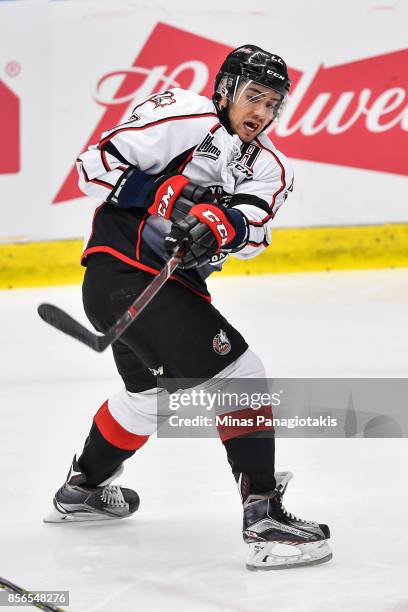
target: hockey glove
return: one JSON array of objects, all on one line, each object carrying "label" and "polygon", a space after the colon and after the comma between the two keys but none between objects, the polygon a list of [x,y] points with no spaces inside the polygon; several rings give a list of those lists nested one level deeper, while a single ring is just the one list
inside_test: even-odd
[{"label": "hockey glove", "polygon": [[233,214],[220,206],[213,204],[205,204],[201,203],[193,206],[188,214],[184,219],[173,224],[171,232],[165,239],[165,250],[170,257],[177,248],[182,247],[184,254],[181,261],[181,267],[186,269],[198,267],[210,261],[212,256],[221,249],[227,249],[234,244],[237,233],[241,234],[245,222],[243,216],[235,210]]},{"label": "hockey glove", "polygon": [[177,174],[168,178],[160,179],[155,183],[151,195],[152,203],[148,209],[149,214],[160,216],[166,219],[170,219],[177,200],[186,186],[190,181],[182,175]]}]

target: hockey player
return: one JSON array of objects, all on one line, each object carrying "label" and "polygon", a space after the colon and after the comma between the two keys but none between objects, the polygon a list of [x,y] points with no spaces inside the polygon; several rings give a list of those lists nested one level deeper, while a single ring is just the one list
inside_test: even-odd
[{"label": "hockey player", "polygon": [[[255,257],[269,245],[272,220],[293,186],[293,172],[289,163],[264,133],[266,128],[278,117],[291,86],[284,60],[253,45],[243,45],[229,54],[218,72],[212,101],[188,90],[174,89],[156,94],[136,106],[128,121],[104,133],[99,143],[78,157],[79,184],[84,192],[103,201],[95,211],[92,230],[82,258],[86,269],[82,297],[87,316],[98,331],[105,332],[137,297],[175,249],[183,249],[182,265],[140,316],[113,346],[113,356],[126,388],[103,404],[96,414],[81,456],[74,458],[66,481],[54,496],[54,511],[48,522],[94,520],[128,517],[138,509],[140,499],[135,491],[110,484],[121,472],[123,462],[141,449],[157,426],[157,394],[166,393],[160,378],[211,379],[215,377],[266,378],[260,359],[251,351],[241,334],[211,305],[205,279],[230,255],[243,259]],[[328,526],[298,519],[285,511],[281,501],[291,474],[274,472],[274,440],[270,427],[254,427],[237,434],[227,430],[219,432],[241,494],[244,511],[243,536],[250,546],[248,569],[270,569],[322,563],[331,559]],[[295,555],[281,557],[274,552],[279,542],[296,548]],[[183,340],[187,337],[193,339],[187,346]]]}]

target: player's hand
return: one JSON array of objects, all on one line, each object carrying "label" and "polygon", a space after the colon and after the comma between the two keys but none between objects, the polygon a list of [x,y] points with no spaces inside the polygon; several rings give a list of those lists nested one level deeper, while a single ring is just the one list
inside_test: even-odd
[{"label": "player's hand", "polygon": [[186,177],[180,174],[177,174],[164,179],[161,179],[154,185],[153,192],[150,197],[153,201],[148,210],[149,213],[155,215],[160,216],[166,219],[170,219],[175,205],[183,190],[190,182]]},{"label": "player's hand", "polygon": [[195,268],[209,262],[211,258],[216,252],[225,247],[234,239],[236,233],[233,223],[223,208],[214,204],[199,203],[193,206],[188,214],[184,219],[173,224],[171,232],[165,239],[165,248],[168,255],[173,255],[176,250],[181,247],[184,253],[181,262],[181,268]]}]

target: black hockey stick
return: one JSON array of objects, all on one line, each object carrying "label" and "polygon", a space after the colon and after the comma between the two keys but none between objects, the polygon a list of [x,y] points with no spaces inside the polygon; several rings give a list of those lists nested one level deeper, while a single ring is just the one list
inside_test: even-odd
[{"label": "black hockey stick", "polygon": [[159,272],[150,283],[111,328],[103,335],[96,334],[90,331],[77,321],[61,309],[51,304],[41,304],[38,308],[38,313],[44,321],[68,335],[78,340],[98,352],[102,352],[109,346],[116,341],[143,310],[169,278],[179,265],[183,250],[179,249],[177,253],[170,258]]},{"label": "black hockey stick", "polygon": [[[179,265],[183,252],[183,248],[179,247],[178,251],[169,259],[152,281],[113,326],[103,335],[99,335],[90,331],[61,309],[51,304],[41,304],[38,308],[39,315],[47,323],[85,344],[97,352],[102,352],[120,337],[127,328],[142,311],[170,277]],[[208,196],[208,189],[190,182],[183,188],[182,195],[177,201],[182,205],[181,213],[183,218],[193,204],[204,201]]]},{"label": "black hockey stick", "polygon": [[1,605],[30,605],[49,612],[65,612],[62,608],[57,607],[48,602],[42,601],[40,599],[47,599],[49,595],[50,597],[57,596],[57,593],[37,592],[28,591],[3,578],[0,577],[0,589],[6,590],[10,595],[10,597],[6,597],[7,601],[1,602]]}]

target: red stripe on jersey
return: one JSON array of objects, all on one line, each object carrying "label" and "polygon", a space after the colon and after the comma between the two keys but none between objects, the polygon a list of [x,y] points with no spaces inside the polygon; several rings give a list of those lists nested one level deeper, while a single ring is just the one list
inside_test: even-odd
[{"label": "red stripe on jersey", "polygon": [[109,189],[109,190],[113,190],[113,186],[110,184],[99,179],[91,179],[90,182],[92,182]]},{"label": "red stripe on jersey", "polygon": [[102,162],[106,171],[109,172],[111,171],[111,169],[107,160],[106,153],[103,149],[101,152],[101,154]]},{"label": "red stripe on jersey", "polygon": [[247,246],[249,246],[258,247],[262,245],[268,248],[269,244],[266,240],[264,240],[260,242],[249,241],[247,244]]},{"label": "red stripe on jersey", "polygon": [[81,160],[77,160],[81,162],[81,169],[84,175],[85,180],[87,183],[92,182],[100,185],[111,190],[113,189],[113,185],[110,184],[99,179],[89,179],[89,178]]},{"label": "red stripe on jersey", "polygon": [[180,173],[182,173],[188,164],[191,160],[192,159],[195,148],[193,148],[193,149],[184,162],[179,166],[178,171]]},{"label": "red stripe on jersey", "polygon": [[273,209],[277,197],[286,187],[285,174],[285,170],[283,165],[276,154],[270,149],[266,147],[256,138],[256,142],[261,148],[270,153],[278,164],[281,170],[281,185],[279,189],[274,193],[271,204],[271,208]]},{"label": "red stripe on jersey", "polygon": [[[92,223],[92,227],[90,237],[87,244],[88,245],[91,241],[93,237],[94,233],[94,229],[96,217],[97,215],[105,204],[106,203],[103,203],[97,207],[94,212]],[[82,262],[82,257],[84,256],[81,256],[81,264]]]},{"label": "red stripe on jersey", "polygon": [[267,223],[272,217],[271,213],[270,215],[268,215],[263,219],[261,221],[257,221],[247,220],[249,225],[256,227],[261,227]]},{"label": "red stripe on jersey", "polygon": [[[107,246],[94,246],[86,249],[83,253],[81,259],[82,265],[85,265],[84,261],[89,254],[101,252],[109,254],[132,266],[154,275],[158,275],[159,270],[155,269],[140,262],[132,259],[112,248]],[[197,295],[210,302],[211,302],[211,296],[206,295],[192,288],[185,282],[183,280],[172,275],[170,279],[178,282]]]},{"label": "red stripe on jersey", "polygon": [[143,227],[149,214],[147,211],[142,218],[139,225],[137,241],[136,246],[136,260],[140,260],[141,239],[141,235]]},{"label": "red stripe on jersey", "polygon": [[209,129],[210,133],[215,133],[215,131],[216,131],[222,126],[220,125],[222,124],[219,123],[215,124],[210,130]]},{"label": "red stripe on jersey", "polygon": [[[273,425],[264,419],[273,420],[272,406],[263,406],[258,409],[248,408],[220,415],[217,420],[217,429],[222,442],[247,434],[262,431],[274,431]],[[226,420],[220,423],[221,418]],[[260,417],[260,421],[256,420]]]},{"label": "red stripe on jersey", "polygon": [[102,436],[112,445],[123,450],[133,451],[137,450],[145,444],[150,436],[146,435],[139,435],[129,432],[121,425],[116,421],[110,412],[108,406],[108,401],[106,401],[97,412],[94,418],[95,423]]},{"label": "red stripe on jersey", "polygon": [[147,124],[143,126],[133,127],[121,128],[113,132],[109,135],[100,141],[98,145],[98,150],[102,147],[114,137],[123,131],[141,131],[157,125],[171,121],[177,121],[187,119],[193,119],[207,117],[217,117],[216,113],[203,113],[201,114],[197,114],[176,116],[164,118]]}]

